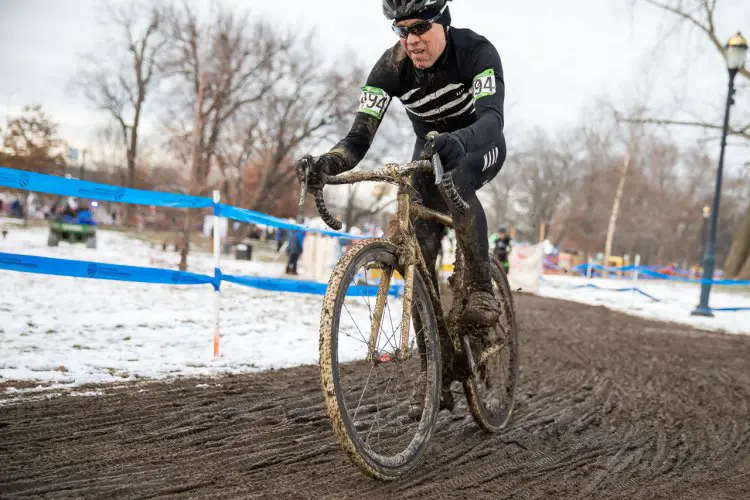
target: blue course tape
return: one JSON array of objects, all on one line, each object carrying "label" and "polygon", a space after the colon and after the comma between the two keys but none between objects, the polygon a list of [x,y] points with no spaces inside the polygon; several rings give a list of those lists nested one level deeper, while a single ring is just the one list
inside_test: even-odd
[{"label": "blue course tape", "polygon": [[[221,279],[224,281],[265,290],[275,291],[324,295],[327,289],[327,284],[323,283],[288,279],[247,276],[236,276],[224,274]],[[377,285],[356,285],[348,287],[347,296],[376,296],[378,288]],[[396,297],[400,295],[403,287],[393,283],[390,288],[388,294]]]},{"label": "blue course tape", "polygon": [[711,311],[728,312],[749,311],[750,311],[750,307],[729,307],[727,308],[710,308]]},{"label": "blue course tape", "polygon": [[645,275],[654,278],[662,279],[670,281],[676,281],[692,283],[709,283],[714,285],[727,286],[750,286],[750,280],[722,280],[700,279],[684,278],[686,277],[674,276],[645,269],[640,271]]},{"label": "blue course tape", "polygon": [[621,288],[613,289],[600,287],[596,285],[592,284],[586,284],[573,287],[574,289],[587,288],[597,289],[606,291],[623,292],[631,291],[636,292],[647,297],[656,302],[660,302],[660,300],[643,291],[638,288],[633,287],[627,288]]},{"label": "blue course tape", "polygon": [[174,208],[213,208],[214,215],[244,222],[262,224],[283,229],[313,232],[340,238],[355,239],[362,239],[366,236],[349,234],[325,229],[313,229],[262,213],[221,204],[216,204],[209,198],[154,191],[132,189],[38,173],[0,167],[0,187],[4,187],[69,196],[131,204],[149,205]]},{"label": "blue course tape", "polygon": [[[750,280],[722,280],[700,279],[688,278],[680,276],[675,276],[659,272],[652,270],[655,268],[662,268],[655,266],[626,266],[618,268],[608,267],[596,264],[591,266],[592,270],[611,272],[618,272],[637,271],[645,276],[656,279],[662,279],[670,281],[675,281],[691,283],[700,283],[698,284],[709,283],[718,286],[750,286]],[[585,274],[588,268],[588,264],[581,264],[571,269]],[[618,276],[609,277],[613,279],[622,278]],[[629,277],[624,278],[629,279]]]},{"label": "blue course tape", "polygon": [[289,222],[282,219],[258,212],[226,205],[220,204],[218,208],[218,215],[235,220],[252,223],[261,224],[288,230],[295,230],[309,232],[314,232],[335,237],[353,239],[362,239],[367,238],[364,236],[349,234],[331,230],[309,228],[299,224]]},{"label": "blue course tape", "polygon": [[213,201],[208,198],[161,192],[132,189],[104,184],[65,178],[62,177],[0,167],[0,187],[4,187],[27,190],[59,195],[132,204],[149,205],[176,208],[203,208],[213,206]]},{"label": "blue course tape", "polygon": [[6,270],[51,275],[133,282],[181,285],[214,284],[214,277],[187,272],[162,269],[120,265],[94,262],[78,261],[16,254],[0,253],[0,270]]}]

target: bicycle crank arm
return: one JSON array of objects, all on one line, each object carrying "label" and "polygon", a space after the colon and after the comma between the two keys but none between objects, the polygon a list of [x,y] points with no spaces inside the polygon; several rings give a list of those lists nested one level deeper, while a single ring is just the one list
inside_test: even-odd
[{"label": "bicycle crank arm", "polygon": [[479,361],[480,365],[485,363],[489,358],[500,353],[505,347],[504,343],[499,345],[495,345],[486,350],[481,353]]},{"label": "bicycle crank arm", "polygon": [[466,362],[466,366],[471,376],[477,376],[477,369],[476,364],[474,360],[468,335],[463,335],[462,339],[462,343],[463,353],[465,357]]}]

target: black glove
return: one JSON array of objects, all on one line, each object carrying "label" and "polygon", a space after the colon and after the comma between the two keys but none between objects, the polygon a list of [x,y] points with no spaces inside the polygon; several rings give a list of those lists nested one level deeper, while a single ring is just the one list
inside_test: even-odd
[{"label": "black glove", "polygon": [[304,162],[310,162],[310,169],[307,180],[307,186],[309,190],[318,190],[323,188],[327,181],[327,177],[335,171],[335,160],[329,155],[325,154],[316,158],[309,156],[303,157],[297,164],[296,172],[299,180],[302,184],[304,173]]},{"label": "black glove", "polygon": [[443,164],[444,171],[448,172],[458,167],[466,154],[465,148],[461,140],[454,133],[442,133],[434,140],[434,147],[440,158]]}]

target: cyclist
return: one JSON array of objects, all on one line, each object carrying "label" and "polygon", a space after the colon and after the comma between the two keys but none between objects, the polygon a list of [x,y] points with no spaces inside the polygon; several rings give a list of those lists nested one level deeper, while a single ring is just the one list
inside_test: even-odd
[{"label": "cyclist", "polygon": [[[456,234],[467,262],[469,299],[462,320],[482,326],[491,325],[498,319],[498,305],[492,292],[487,220],[476,191],[496,176],[505,161],[506,149],[504,134],[504,82],[501,61],[496,49],[487,39],[470,30],[451,27],[451,17],[447,0],[382,0],[382,10],[400,41],[386,51],[372,69],[361,92],[358,109],[352,126],[347,135],[327,153],[315,159],[309,174],[308,187],[321,190],[328,177],[353,169],[366,154],[393,97],[403,102],[416,134],[413,159],[419,159],[424,148],[426,134],[433,130],[440,133],[433,145],[459,193],[469,206],[468,213],[462,214],[452,206],[447,206],[434,183],[432,174],[422,173],[414,175],[413,183],[428,208],[450,212],[454,220]],[[415,220],[414,228],[435,286],[439,290],[435,268],[444,227],[436,221]],[[452,408],[452,401],[441,401],[441,407]],[[443,391],[449,390],[445,378],[444,373]],[[444,392],[443,399],[453,397]]]},{"label": "cyclist", "polygon": [[[309,187],[316,189],[322,188],[328,176],[351,170],[366,154],[392,98],[397,97],[404,105],[417,137],[412,159],[418,159],[424,147],[426,134],[433,129],[441,133],[435,141],[435,148],[461,196],[470,206],[469,214],[459,216],[452,207],[447,207],[438,191],[431,174],[416,174],[412,184],[420,193],[426,206],[439,210],[447,210],[454,215],[456,233],[466,257],[469,279],[470,294],[463,320],[480,325],[492,325],[497,319],[497,303],[493,295],[490,269],[487,218],[475,192],[496,176],[505,161],[506,150],[503,128],[504,79],[500,58],[494,46],[485,38],[468,29],[452,28],[448,0],[382,0],[383,13],[393,24],[393,30],[401,40],[387,50],[373,68],[361,93],[359,108],[349,133],[327,153],[315,159],[309,175]],[[414,227],[437,289],[437,280],[434,270],[444,227],[439,223],[417,220]]]}]

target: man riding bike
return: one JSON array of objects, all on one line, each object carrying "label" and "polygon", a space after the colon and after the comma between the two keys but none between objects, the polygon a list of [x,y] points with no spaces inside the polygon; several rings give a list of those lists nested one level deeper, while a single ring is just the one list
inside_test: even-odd
[{"label": "man riding bike", "polygon": [[[430,173],[414,174],[413,185],[422,197],[424,205],[435,210],[452,213],[455,231],[466,257],[470,294],[463,318],[465,322],[482,326],[493,325],[498,317],[498,305],[493,293],[489,256],[488,228],[485,213],[475,192],[497,175],[506,157],[506,147],[503,132],[504,79],[500,58],[492,43],[469,29],[450,28],[451,17],[446,0],[382,0],[383,11],[401,40],[386,51],[371,71],[361,94],[359,108],[349,133],[327,153],[315,159],[309,172],[308,187],[321,190],[327,177],[353,169],[366,154],[393,97],[397,97],[405,107],[416,135],[413,159],[419,159],[425,145],[425,137],[430,130],[440,132],[433,145],[460,195],[470,206],[466,214],[445,203]],[[414,226],[423,255],[430,270],[435,288],[439,290],[435,267],[444,227],[438,222],[415,220]]]}]

